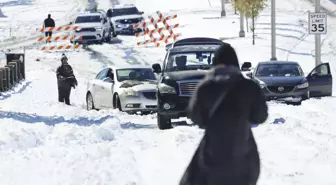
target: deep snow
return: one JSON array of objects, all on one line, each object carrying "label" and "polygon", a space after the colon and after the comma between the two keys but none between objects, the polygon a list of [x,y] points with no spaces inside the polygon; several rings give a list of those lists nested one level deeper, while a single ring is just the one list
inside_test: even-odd
[{"label": "deep snow", "polygon": [[[151,64],[162,61],[165,52],[163,47],[136,47],[136,38],[119,35],[114,43],[92,46],[87,50],[67,53],[80,85],[72,91],[71,98],[74,105],[69,107],[56,102],[57,98],[55,70],[59,63],[61,52],[44,52],[34,49],[27,50],[27,79],[13,91],[0,97],[0,184],[13,185],[42,185],[47,184],[80,185],[125,184],[155,185],[159,184],[166,185],[177,184],[204,131],[192,126],[177,126],[172,130],[160,131],[156,125],[156,115],[140,116],[130,116],[115,110],[85,111],[85,93],[87,80],[94,77],[97,72],[106,65],[133,64]],[[253,129],[262,159],[262,170],[259,185],[285,185],[310,184],[334,185],[334,175],[336,171],[336,128],[333,115],[336,109],[335,97],[307,100],[300,106],[285,105],[269,102],[269,118],[265,124]],[[197,36],[223,37],[236,48],[241,62],[246,61],[256,62],[270,59],[270,40],[269,9],[265,10],[258,20],[256,45],[252,47],[250,31],[247,38],[238,38],[239,26],[238,16],[233,14],[233,10],[229,7],[229,16],[224,19],[209,19],[220,15],[217,1],[211,0],[212,8],[207,1],[199,0],[181,2],[176,0],[166,3],[164,7],[149,0],[134,0],[141,10],[148,12],[174,10],[178,15],[181,26],[182,37]],[[278,46],[277,55],[278,59],[299,61],[306,72],[309,72],[314,65],[314,59],[311,55],[314,47],[313,36],[307,36],[307,10],[313,10],[310,4],[300,0],[290,1],[277,2],[277,42]],[[323,60],[331,63],[333,74],[335,74],[335,35],[333,35],[335,19],[329,18],[329,34],[323,37]],[[106,1],[102,1],[98,6],[107,6]],[[270,124],[283,120],[284,124]]]}]

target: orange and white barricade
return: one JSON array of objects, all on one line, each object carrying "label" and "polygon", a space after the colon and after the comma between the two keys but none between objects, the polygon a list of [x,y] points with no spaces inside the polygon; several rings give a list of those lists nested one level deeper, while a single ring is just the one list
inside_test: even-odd
[{"label": "orange and white barricade", "polygon": [[[37,42],[42,42],[43,40],[46,44],[43,46],[42,46],[41,50],[46,51],[56,51],[65,50],[76,49],[80,48],[80,45],[70,44],[66,44],[69,42],[67,41],[81,40],[82,38],[82,36],[71,35],[69,32],[72,31],[78,30],[79,28],[79,26],[75,26],[65,25],[67,26],[51,27],[46,27],[48,28],[43,27],[43,28],[39,30],[42,33],[48,32],[52,32],[57,33],[57,32],[61,33],[68,32],[68,33],[68,35],[53,35],[52,37],[48,36],[49,37],[44,36],[44,34],[40,36],[37,40]],[[55,44],[53,45],[47,44],[48,42],[52,42],[50,41],[55,41]],[[66,41],[63,44],[62,43],[61,45],[62,41]]]},{"label": "orange and white barricade", "polygon": [[[144,36],[144,41],[137,42],[137,45],[145,45],[151,43],[155,44],[156,48],[160,46],[160,42],[168,43],[170,38],[174,40],[174,41],[182,34],[178,33],[175,33],[174,29],[179,27],[179,24],[174,24],[170,23],[169,25],[168,21],[177,18],[177,15],[169,16],[164,16],[161,12],[157,11],[156,13],[158,18],[154,18],[153,16],[149,16],[148,19],[143,21],[139,23],[134,26],[136,28],[140,28],[145,31],[136,34],[136,37]],[[149,28],[153,26],[153,29]],[[165,32],[167,33],[169,34],[165,34]],[[146,38],[146,36],[148,37],[150,38]]]}]

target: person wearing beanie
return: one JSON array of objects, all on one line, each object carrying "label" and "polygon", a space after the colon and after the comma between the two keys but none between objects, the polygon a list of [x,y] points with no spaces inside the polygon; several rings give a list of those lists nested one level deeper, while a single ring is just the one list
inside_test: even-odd
[{"label": "person wearing beanie", "polygon": [[58,88],[58,98],[59,102],[65,102],[65,104],[70,105],[70,99],[71,87],[75,88],[78,85],[77,80],[73,72],[72,68],[68,63],[68,59],[65,54],[62,54],[61,61],[61,66],[58,67],[56,72]]},{"label": "person wearing beanie", "polygon": [[257,146],[252,133],[250,123],[259,124],[265,122],[268,117],[268,109],[265,98],[261,89],[258,84],[251,80],[244,77],[240,71],[238,58],[234,49],[229,43],[223,43],[214,54],[213,67],[204,79],[198,86],[190,100],[189,105],[187,110],[188,116],[196,125],[205,130],[204,135],[201,141],[183,175],[179,184],[184,185],[256,185],[259,177],[260,169],[260,161]]}]

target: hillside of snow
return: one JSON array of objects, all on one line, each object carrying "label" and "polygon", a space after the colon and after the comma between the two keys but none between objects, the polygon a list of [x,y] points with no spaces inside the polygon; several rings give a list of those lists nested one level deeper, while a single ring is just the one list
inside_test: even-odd
[{"label": "hillside of snow", "polygon": [[[78,87],[71,92],[72,107],[57,103],[57,88],[55,70],[60,64],[61,52],[44,52],[34,46],[26,49],[26,61],[27,79],[16,87],[13,91],[2,94],[0,100],[0,185],[101,185],[105,184],[122,185],[167,185],[178,184],[182,174],[188,164],[203,133],[198,127],[177,123],[174,129],[162,131],[156,127],[156,114],[146,116],[128,115],[115,110],[85,111],[85,98],[87,81],[95,76],[101,68],[107,65],[144,64],[162,63],[165,52],[164,47],[136,46],[137,38],[126,36],[119,36],[111,44],[93,45],[85,49],[66,52],[79,82]],[[335,185],[334,175],[336,171],[336,127],[333,115],[336,109],[335,97],[304,101],[300,107],[269,102],[269,119],[263,124],[253,129],[258,145],[262,162],[261,176],[258,185],[289,185],[308,184]],[[224,39],[235,47],[241,62],[250,61],[254,64],[270,58],[270,11],[267,7],[257,20],[256,32],[257,36],[256,45],[252,45],[251,32],[247,32],[247,38],[238,38],[239,18],[228,3],[228,17],[219,20],[220,6],[217,0],[184,0],[183,2],[175,0],[160,3],[152,0],[127,0],[122,3],[134,3],[149,15],[158,10],[165,13],[177,14],[182,38],[194,36],[206,36]],[[302,0],[277,0],[277,56],[279,60],[297,60],[308,74],[314,66],[314,36],[307,34],[307,12],[314,10],[310,3]],[[328,16],[328,34],[322,36],[322,61],[331,63],[333,76],[336,76],[335,53],[336,44],[335,31],[335,18]],[[30,19],[38,26],[45,16],[43,12],[34,13],[32,17],[42,17],[37,20]],[[98,0],[99,8],[105,9],[112,1]],[[75,3],[74,0],[63,6],[64,12],[69,12]],[[10,7],[0,8],[9,16]],[[61,5],[65,1],[47,0]],[[36,9],[43,5],[26,5]]]},{"label": "hillside of snow", "polygon": [[62,26],[69,23],[79,11],[83,10],[86,6],[87,0],[0,0],[0,6],[1,12],[7,17],[0,17],[0,50],[4,43],[13,43],[13,41],[19,42],[28,37],[42,35],[38,32],[42,28],[44,19],[46,19],[48,14],[51,14],[51,17],[55,20],[56,26]]}]

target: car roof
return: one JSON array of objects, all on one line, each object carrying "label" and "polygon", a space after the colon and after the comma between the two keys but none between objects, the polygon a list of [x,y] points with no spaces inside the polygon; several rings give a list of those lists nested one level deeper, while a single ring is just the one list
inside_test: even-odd
[{"label": "car roof", "polygon": [[208,51],[213,52],[217,50],[219,46],[217,45],[186,45],[182,46],[178,46],[174,47],[169,50],[172,53],[187,52],[204,51]]},{"label": "car roof", "polygon": [[260,64],[258,65],[269,64],[295,64],[299,65],[299,63],[294,61],[263,61],[258,63]]},{"label": "car roof", "polygon": [[90,16],[101,16],[102,14],[102,12],[93,12],[87,11],[89,12],[80,12],[77,16],[77,17]]},{"label": "car roof", "polygon": [[121,66],[109,66],[106,68],[111,68],[116,70],[119,69],[131,69],[140,68],[145,69],[149,68],[151,69],[152,67],[148,65],[123,65]]},{"label": "car roof", "polygon": [[137,7],[133,4],[120,4],[116,5],[113,5],[112,8],[115,9],[130,8],[132,8]]}]

